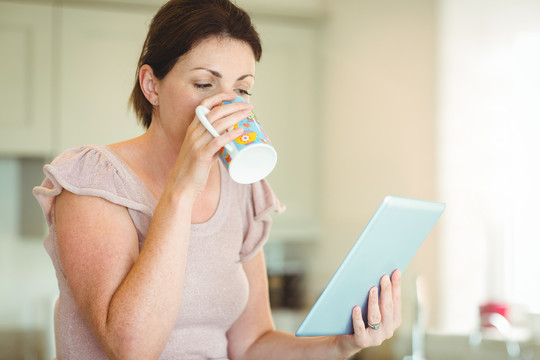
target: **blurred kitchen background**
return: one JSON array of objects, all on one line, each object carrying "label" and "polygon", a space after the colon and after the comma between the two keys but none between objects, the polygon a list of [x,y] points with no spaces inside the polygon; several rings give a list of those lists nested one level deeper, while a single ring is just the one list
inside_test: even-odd
[{"label": "blurred kitchen background", "polygon": [[[443,216],[403,275],[404,323],[393,338],[377,348],[362,352],[357,359],[540,359],[540,227],[540,64],[540,0],[237,0],[251,14],[263,41],[263,58],[257,69],[253,100],[255,110],[279,153],[278,166],[269,179],[288,211],[275,218],[273,232],[265,248],[274,316],[278,329],[294,331],[384,197],[388,194],[443,201],[448,205]],[[127,105],[139,53],[151,18],[163,0],[0,0],[0,333],[0,359],[50,359],[54,356],[52,310],[57,294],[55,273],[42,244],[47,230],[31,189],[43,180],[42,166],[68,147],[91,143],[108,144],[142,133]]]}]

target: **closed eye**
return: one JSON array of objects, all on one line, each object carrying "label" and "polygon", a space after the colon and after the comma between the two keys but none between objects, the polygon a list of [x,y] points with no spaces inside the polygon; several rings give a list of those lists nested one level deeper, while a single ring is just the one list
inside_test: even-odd
[{"label": "closed eye", "polygon": [[204,89],[208,88],[212,86],[212,84],[194,84],[195,87],[199,89]]},{"label": "closed eye", "polygon": [[237,89],[235,90],[238,94],[243,95],[251,96],[252,94],[253,93],[249,93],[247,90],[241,89]]}]

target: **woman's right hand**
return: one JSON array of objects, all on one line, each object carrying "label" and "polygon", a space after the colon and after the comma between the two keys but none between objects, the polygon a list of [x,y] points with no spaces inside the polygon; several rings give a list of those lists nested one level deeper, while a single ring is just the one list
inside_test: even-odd
[{"label": "woman's right hand", "polygon": [[242,128],[226,131],[251,114],[252,108],[251,104],[240,102],[236,102],[221,106],[223,101],[232,101],[237,97],[237,93],[221,93],[203,100],[200,104],[211,110],[206,117],[220,136],[215,139],[195,116],[188,128],[173,170],[169,184],[176,188],[180,187],[184,188],[187,186],[197,196],[203,191],[206,185],[211,167],[215,164],[218,151],[227,144],[243,134]]}]

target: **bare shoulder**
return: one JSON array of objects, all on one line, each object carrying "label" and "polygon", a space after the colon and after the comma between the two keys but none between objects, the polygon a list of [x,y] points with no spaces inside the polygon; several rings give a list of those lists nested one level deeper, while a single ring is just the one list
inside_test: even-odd
[{"label": "bare shoulder", "polygon": [[135,159],[140,156],[141,148],[142,136],[116,143],[110,144],[106,146],[127,162],[131,162]]}]

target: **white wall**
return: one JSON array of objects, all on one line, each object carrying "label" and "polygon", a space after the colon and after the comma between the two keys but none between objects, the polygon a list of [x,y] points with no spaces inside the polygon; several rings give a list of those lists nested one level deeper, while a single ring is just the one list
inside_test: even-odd
[{"label": "white wall", "polygon": [[[385,195],[390,194],[434,200],[438,200],[435,187],[435,0],[423,0],[399,1],[395,0],[336,0],[329,3],[324,42],[324,75],[321,80],[325,108],[322,135],[324,142],[321,149],[323,186],[323,221],[325,226],[322,240],[312,266],[314,296],[324,286]],[[424,276],[430,289],[436,288],[436,237],[434,232],[428,238],[404,275],[405,321],[404,332],[410,331],[414,279],[418,275]],[[431,291],[430,298],[436,296],[436,291]]]},{"label": "white wall", "polygon": [[537,259],[540,235],[537,228],[540,194],[538,187],[540,168],[538,164],[540,125],[540,111],[538,105],[540,93],[540,2],[536,0],[502,1],[479,0],[441,0],[439,10],[439,53],[438,78],[439,158],[438,167],[441,193],[449,204],[441,225],[440,272],[441,330],[468,333],[478,325],[478,305],[487,301],[507,302],[532,308],[540,303],[540,295],[534,276],[540,269]]}]

